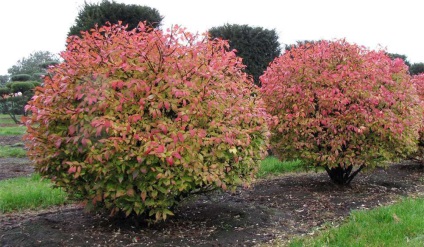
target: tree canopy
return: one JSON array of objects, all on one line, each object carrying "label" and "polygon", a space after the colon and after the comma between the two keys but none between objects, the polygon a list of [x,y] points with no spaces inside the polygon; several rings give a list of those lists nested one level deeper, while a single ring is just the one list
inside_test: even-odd
[{"label": "tree canopy", "polygon": [[75,35],[80,36],[81,31],[87,31],[93,28],[97,24],[102,27],[106,22],[117,23],[121,20],[123,25],[128,25],[129,30],[136,28],[140,21],[146,21],[147,24],[155,28],[159,27],[164,17],[160,15],[159,11],[151,7],[132,4],[117,3],[113,1],[104,0],[100,3],[85,3],[82,9],[78,14],[75,21],[75,25],[71,27],[68,36]]},{"label": "tree canopy", "polygon": [[0,87],[4,86],[9,80],[9,76],[7,75],[0,75]]},{"label": "tree canopy", "polygon": [[409,69],[411,75],[417,75],[423,73],[424,73],[424,63],[415,63],[411,65]]},{"label": "tree canopy", "polygon": [[45,71],[44,64],[56,64],[60,62],[58,56],[48,51],[39,51],[32,53],[27,57],[22,58],[22,59],[17,61],[17,63],[7,70],[10,75],[12,79],[13,76],[24,74],[30,75],[32,77],[31,80],[37,81],[41,81],[41,76]]},{"label": "tree canopy", "polygon": [[285,46],[285,51],[290,51],[291,49],[298,48],[302,46],[304,46],[308,44],[313,44],[318,43],[322,40],[316,40],[318,41],[312,40],[305,40],[301,41],[296,41],[296,44],[290,44]]},{"label": "tree canopy", "polygon": [[398,58],[402,59],[407,66],[410,67],[411,65],[411,64],[408,60],[406,55],[394,53],[387,53],[387,54],[392,60]]},{"label": "tree canopy", "polygon": [[281,52],[280,45],[278,41],[278,36],[275,30],[270,30],[259,27],[252,27],[247,25],[229,24],[224,24],[226,25],[211,28],[209,31],[211,38],[221,38],[229,41],[230,49],[235,49],[239,57],[243,58],[243,62],[246,66],[245,72],[252,75],[254,80],[257,85],[260,85],[259,76],[261,76],[266,69],[270,62],[274,60],[274,58],[279,56]]}]

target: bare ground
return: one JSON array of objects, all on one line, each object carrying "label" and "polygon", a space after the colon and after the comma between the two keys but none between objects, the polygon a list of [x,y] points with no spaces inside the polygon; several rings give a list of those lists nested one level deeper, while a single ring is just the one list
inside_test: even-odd
[{"label": "bare ground", "polygon": [[339,187],[332,184],[325,173],[308,173],[290,174],[256,182],[249,190],[239,190],[234,194],[218,192],[197,196],[186,201],[179,206],[174,216],[165,222],[149,226],[135,221],[109,217],[104,215],[85,213],[80,205],[66,205],[36,212],[32,211],[0,215],[0,246],[7,246],[252,246],[263,243],[267,243],[277,240],[286,241],[296,236],[310,233],[326,224],[339,224],[352,210],[373,208],[382,205],[390,204],[403,196],[424,195],[424,166],[410,160],[390,166],[386,169],[380,168],[359,174],[353,181],[351,187]]},{"label": "bare ground", "polygon": [[[19,146],[23,146],[23,141],[22,136],[0,136],[0,146],[4,146],[8,145],[10,146],[14,146],[18,145]],[[0,125],[3,126],[4,126],[4,124]]]},{"label": "bare ground", "polygon": [[[0,158],[0,180],[10,178],[21,176],[25,176],[30,174],[34,172],[33,168],[30,164],[29,158]],[[22,136],[0,136],[0,147],[5,146],[24,147]]]}]

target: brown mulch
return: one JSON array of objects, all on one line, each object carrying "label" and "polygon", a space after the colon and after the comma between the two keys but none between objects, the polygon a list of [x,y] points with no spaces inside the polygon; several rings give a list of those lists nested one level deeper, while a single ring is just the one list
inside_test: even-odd
[{"label": "brown mulch", "polygon": [[233,194],[217,192],[194,197],[181,204],[175,212],[175,216],[164,222],[148,226],[135,221],[109,217],[104,215],[85,213],[80,205],[69,205],[36,212],[31,211],[11,214],[0,214],[0,246],[7,246],[253,246],[258,244],[271,242],[277,239],[284,241],[300,235],[310,233],[325,224],[339,224],[353,210],[367,209],[391,203],[404,196],[424,195],[424,166],[409,160],[401,163],[392,165],[386,169],[380,168],[359,174],[350,187],[340,187],[332,184],[325,173],[306,173],[290,174],[256,182],[249,190],[240,190]]},{"label": "brown mulch", "polygon": [[0,180],[16,177],[25,176],[32,174],[34,171],[34,169],[30,162],[28,158],[0,158]]},{"label": "brown mulch", "polygon": [[22,138],[22,136],[0,136],[0,147],[3,146],[24,146],[24,142]]}]

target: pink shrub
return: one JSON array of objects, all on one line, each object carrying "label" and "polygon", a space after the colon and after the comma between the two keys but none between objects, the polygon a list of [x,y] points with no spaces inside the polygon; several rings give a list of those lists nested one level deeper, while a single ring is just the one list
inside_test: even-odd
[{"label": "pink shrub", "polygon": [[232,51],[228,51],[228,43],[220,40],[210,40],[206,37],[198,37],[178,27],[168,33],[150,29],[141,24],[137,30],[127,31],[120,25],[105,26],[84,34],[82,38],[69,37],[67,49],[62,55],[64,62],[49,71],[50,77],[46,76],[43,88],[38,88],[35,96],[25,108],[33,114],[25,120],[28,129],[28,155],[35,163],[37,171],[71,193],[77,193],[85,199],[88,206],[101,206],[115,213],[123,212],[127,215],[131,214],[155,216],[156,220],[163,219],[172,214],[170,210],[179,200],[194,191],[208,190],[218,188],[226,190],[239,185],[247,185],[251,182],[260,163],[266,153],[268,134],[265,111],[261,100],[255,97],[257,88],[242,71],[243,67],[241,61]]},{"label": "pink shrub", "polygon": [[[348,184],[363,167],[381,165],[383,161],[395,159],[406,155],[416,150],[419,129],[422,121],[422,110],[416,90],[411,81],[406,65],[401,59],[392,60],[382,51],[371,51],[343,40],[336,41],[323,41],[294,48],[273,61],[261,79],[263,96],[268,113],[278,118],[278,122],[271,127],[271,145],[275,154],[282,159],[302,159],[306,165],[322,166],[326,169],[333,182],[340,184]],[[352,172],[355,165],[358,169]]]}]

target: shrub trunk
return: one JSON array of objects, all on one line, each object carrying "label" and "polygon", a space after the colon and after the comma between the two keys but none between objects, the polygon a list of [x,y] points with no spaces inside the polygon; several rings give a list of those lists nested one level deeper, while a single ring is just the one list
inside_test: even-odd
[{"label": "shrub trunk", "polygon": [[357,170],[352,173],[353,169],[353,165],[346,167],[339,165],[336,167],[330,167],[326,166],[325,168],[330,178],[335,184],[342,185],[349,185],[352,180],[364,167],[364,165],[360,166]]}]

